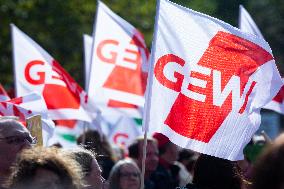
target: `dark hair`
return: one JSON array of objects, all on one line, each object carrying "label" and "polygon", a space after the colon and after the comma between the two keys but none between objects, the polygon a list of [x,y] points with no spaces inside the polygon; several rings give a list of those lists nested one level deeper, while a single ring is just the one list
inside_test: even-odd
[{"label": "dark hair", "polygon": [[32,185],[33,180],[37,170],[42,169],[48,170],[56,174],[59,178],[61,182],[60,185],[63,188],[74,189],[78,189],[82,187],[81,178],[81,171],[77,163],[70,157],[65,156],[61,153],[59,149],[55,148],[45,148],[38,147],[30,149],[24,150],[19,156],[12,170],[12,173],[9,179],[7,186],[14,189],[21,188],[25,188]]},{"label": "dark hair", "polygon": [[[134,159],[138,159],[139,155],[140,155],[141,149],[140,149],[144,141],[144,138],[142,137],[138,137],[129,145],[128,150],[129,153],[128,156]],[[152,138],[147,137],[149,138],[147,138],[147,143],[157,143],[156,139]]]},{"label": "dark hair", "polygon": [[178,160],[180,162],[184,160],[188,160],[194,156],[195,156],[196,153],[190,150],[186,149],[182,149],[179,153]]},{"label": "dark hair", "polygon": [[241,189],[243,180],[242,179],[241,173],[239,168],[238,167],[236,162],[234,162],[227,160],[207,155],[201,154],[203,155],[200,155],[196,162],[194,170],[193,183],[200,189],[210,188],[211,189]]},{"label": "dark hair", "polygon": [[284,156],[284,143],[280,144],[274,144],[270,146],[268,146],[260,156],[256,162],[253,170],[252,183],[253,189],[265,189],[269,188],[278,189],[282,189],[284,186],[284,162],[283,164]]},{"label": "dark hair", "polygon": [[[81,134],[77,139],[77,144],[82,146],[86,149],[88,150],[95,151],[98,156],[105,156],[113,160],[114,162],[114,155],[111,147],[105,135],[99,133],[98,131],[94,130],[87,130],[86,132]],[[84,139],[85,141],[82,140]]]}]

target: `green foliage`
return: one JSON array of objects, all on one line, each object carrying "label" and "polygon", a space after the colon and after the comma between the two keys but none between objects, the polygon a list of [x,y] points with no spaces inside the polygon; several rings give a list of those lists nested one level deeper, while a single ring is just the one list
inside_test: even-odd
[{"label": "green foliage", "polygon": [[[10,88],[13,84],[13,76],[11,44],[10,29],[9,24],[13,23],[32,38],[56,59],[83,87],[83,41],[82,36],[84,33],[91,34],[96,7],[96,1],[92,0],[70,0],[66,1],[58,0],[0,0],[0,63],[0,83]],[[243,4],[250,13],[263,33],[266,39],[270,44],[282,73],[284,73],[284,66],[281,65],[284,60],[284,34],[283,30],[284,26],[284,3],[280,0],[260,0],[256,1],[234,0],[174,0],[172,1],[184,6],[210,15],[237,26],[239,4]],[[149,49],[152,40],[156,5],[156,1],[152,0],[104,0],[103,2],[119,15],[139,29],[144,35]]]}]

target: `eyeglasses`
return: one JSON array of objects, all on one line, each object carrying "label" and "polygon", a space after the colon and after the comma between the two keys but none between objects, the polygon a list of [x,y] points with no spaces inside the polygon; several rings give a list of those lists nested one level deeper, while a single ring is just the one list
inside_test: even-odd
[{"label": "eyeglasses", "polygon": [[135,172],[137,173],[132,172],[134,173],[128,172],[126,173],[120,173],[120,176],[126,178],[130,178],[131,176],[137,178],[140,176],[140,173]]},{"label": "eyeglasses", "polygon": [[19,145],[20,144],[25,143],[23,142],[27,141],[31,144],[33,145],[37,143],[37,141],[36,137],[26,136],[9,136],[11,137],[0,138],[0,140],[5,140],[7,144]]}]

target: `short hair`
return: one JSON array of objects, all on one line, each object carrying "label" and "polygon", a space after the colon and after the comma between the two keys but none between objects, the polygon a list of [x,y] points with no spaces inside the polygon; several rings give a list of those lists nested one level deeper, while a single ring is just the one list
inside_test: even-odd
[{"label": "short hair", "polygon": [[227,160],[211,156],[203,154],[201,154],[197,160],[194,169],[193,183],[199,188],[204,189],[202,188],[223,189],[241,189],[243,182],[241,172],[237,165],[237,162],[234,162]]},{"label": "short hair", "polygon": [[[142,145],[144,141],[144,137],[140,136],[141,137],[138,137],[129,145],[128,150],[128,154],[129,152],[128,156],[134,159],[138,159],[138,158],[140,154],[140,150],[139,148],[142,142]],[[154,143],[158,144],[157,143],[156,139],[149,137],[147,137],[147,143]]]},{"label": "short hair", "polygon": [[49,148],[38,147],[29,149],[23,151],[18,157],[15,164],[12,169],[12,173],[9,179],[7,184],[8,188],[19,189],[24,188],[32,184],[35,174],[38,169],[45,169],[50,171],[54,173],[59,177],[61,184],[62,188],[75,189],[79,189],[83,184],[81,181],[81,171],[77,163],[71,157],[65,156],[61,153],[60,149],[54,148]]},{"label": "short hair", "polygon": [[[140,170],[136,163],[131,159],[129,158],[125,158],[127,159],[120,160],[114,165],[111,171],[108,179],[109,183],[109,189],[120,189],[120,184],[119,186],[120,180],[120,171],[122,167],[128,164],[130,164],[136,167],[139,171],[140,173]],[[140,180],[140,184],[141,184],[141,180]],[[140,176],[139,178],[140,179]]]},{"label": "short hair", "polygon": [[80,166],[84,177],[89,176],[92,170],[92,163],[95,158],[95,153],[89,150],[87,150],[81,147],[78,148],[70,150],[68,148],[67,152],[66,150],[67,154],[71,155],[71,156]]},{"label": "short hair", "polygon": [[252,172],[252,188],[255,189],[266,189],[268,188],[279,189],[283,188],[284,184],[284,166],[283,162],[284,158],[284,143],[277,141],[278,142],[267,147],[264,151],[259,157],[256,162]]}]

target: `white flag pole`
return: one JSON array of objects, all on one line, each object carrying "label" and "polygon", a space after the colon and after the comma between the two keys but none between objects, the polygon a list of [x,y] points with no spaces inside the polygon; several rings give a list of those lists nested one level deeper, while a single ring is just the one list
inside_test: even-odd
[{"label": "white flag pole", "polygon": [[145,169],[145,163],[146,155],[147,139],[147,129],[144,134],[143,150],[142,164],[141,177],[141,189],[144,189],[144,185]]},{"label": "white flag pole", "polygon": [[[95,17],[93,25],[92,38],[92,46],[90,55],[89,60],[85,60],[88,61],[89,61],[89,78],[86,78],[85,76],[86,81],[85,82],[85,86],[86,84],[88,85],[84,87],[86,88],[85,89],[88,95],[89,93],[89,84],[90,86],[89,82],[91,75],[91,70],[92,64],[93,60],[92,62],[93,57],[95,42],[96,29],[97,25],[97,20],[99,8],[100,0],[97,0],[97,5],[96,10]],[[88,83],[87,83],[87,79],[88,80]]]},{"label": "white flag pole", "polygon": [[12,23],[10,23],[10,30],[12,30],[11,34],[12,42],[12,48],[13,54],[12,52],[13,57],[12,55],[13,59],[13,65],[14,81],[14,91],[15,89],[14,93],[15,97],[18,97],[17,86],[17,79],[16,74],[17,76],[16,72],[15,57],[15,41],[14,37],[15,33],[14,31],[16,26]]},{"label": "white flag pole", "polygon": [[153,70],[155,55],[155,51],[152,50],[155,49],[155,43],[157,34],[159,14],[160,0],[157,0],[156,10],[155,23],[154,29],[154,33],[151,51],[151,55],[148,69],[148,77],[147,82],[146,97],[144,107],[143,118],[143,122],[144,138],[143,149],[141,177],[141,189],[145,189],[144,188],[145,167],[146,151],[147,143],[147,136],[149,121],[149,111],[147,111],[150,107],[150,100],[152,92],[152,86],[150,86],[153,82],[152,83],[153,77]]}]

